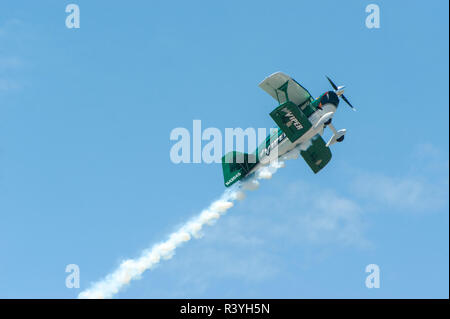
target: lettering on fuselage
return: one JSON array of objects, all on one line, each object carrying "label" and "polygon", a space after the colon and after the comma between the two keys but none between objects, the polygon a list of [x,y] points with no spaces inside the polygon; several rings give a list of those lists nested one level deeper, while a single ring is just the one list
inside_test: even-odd
[{"label": "lettering on fuselage", "polygon": [[268,156],[270,155],[270,151],[280,143],[286,138],[286,134],[284,133],[283,132],[280,136],[270,143],[270,145],[266,147],[263,151],[265,152],[266,156]]},{"label": "lettering on fuselage", "polygon": [[289,119],[298,131],[299,130],[303,129],[303,126],[291,111],[287,111],[285,116],[289,118]]}]

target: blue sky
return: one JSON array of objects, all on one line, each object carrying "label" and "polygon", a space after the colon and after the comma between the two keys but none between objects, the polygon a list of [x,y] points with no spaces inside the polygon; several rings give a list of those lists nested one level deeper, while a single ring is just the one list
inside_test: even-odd
[{"label": "blue sky", "polygon": [[[256,85],[268,75],[279,70],[289,74],[316,96],[329,89],[325,74],[347,87],[346,95],[359,111],[353,112],[342,103],[334,119],[335,127],[348,129],[345,142],[332,147],[333,161],[315,176],[301,159],[289,162],[271,180],[262,182],[259,190],[250,193],[213,226],[205,229],[203,238],[186,243],[173,258],[160,264],[116,296],[122,298],[386,298],[449,297],[448,144],[449,66],[448,1],[354,1],[343,4],[331,1],[246,2],[74,1],[81,9],[81,29],[67,29],[65,7],[70,1],[2,1],[0,5],[0,298],[75,298],[81,290],[110,273],[124,259],[138,256],[141,251],[160,241],[220,195],[224,188],[220,164],[173,164],[169,159],[171,130],[179,126],[191,129],[193,119],[201,119],[203,127],[268,127],[275,126],[268,114],[276,105],[273,99]],[[80,266],[81,289],[65,288],[65,266],[72,263]],[[380,5],[381,29],[367,29],[365,7],[372,2]],[[381,269],[381,288],[365,288],[365,266],[374,263]]]}]

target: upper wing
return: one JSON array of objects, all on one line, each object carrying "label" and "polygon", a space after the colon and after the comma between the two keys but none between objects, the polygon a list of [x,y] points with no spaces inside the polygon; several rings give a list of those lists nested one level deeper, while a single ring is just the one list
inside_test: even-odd
[{"label": "upper wing", "polygon": [[298,105],[300,105],[312,99],[310,93],[297,82],[293,79],[287,75],[281,72],[276,72],[271,75],[263,80],[259,85],[262,89],[268,93],[281,104],[286,102],[291,101]]}]

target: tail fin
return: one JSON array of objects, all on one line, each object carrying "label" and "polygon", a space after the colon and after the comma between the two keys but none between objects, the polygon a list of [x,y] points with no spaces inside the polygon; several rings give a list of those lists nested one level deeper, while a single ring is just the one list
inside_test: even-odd
[{"label": "tail fin", "polygon": [[222,164],[224,179],[225,186],[229,187],[239,180],[245,177],[254,167],[257,163],[257,159],[254,154],[250,154],[234,151],[228,153],[222,157]]}]

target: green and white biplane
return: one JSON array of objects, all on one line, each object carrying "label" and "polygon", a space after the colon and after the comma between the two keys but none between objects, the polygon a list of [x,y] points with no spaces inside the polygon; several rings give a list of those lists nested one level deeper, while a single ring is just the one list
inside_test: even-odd
[{"label": "green and white biplane", "polygon": [[[332,156],[329,147],[337,142],[342,142],[346,132],[345,128],[337,131],[331,123],[339,103],[339,98],[343,99],[353,110],[354,108],[343,94],[344,86],[337,86],[327,77],[334,90],[326,92],[314,99],[304,87],[287,75],[281,72],[276,72],[268,77],[258,85],[278,101],[279,106],[272,111],[270,115],[279,128],[273,133],[268,136],[262,144],[258,146],[254,153],[250,154],[235,151],[227,153],[222,159],[222,164],[225,186],[229,187],[238,181],[249,177],[261,167],[269,164],[299,146],[305,146],[300,148],[300,154],[315,174],[327,165]],[[322,137],[325,127],[332,129],[333,135],[326,144]]]}]

